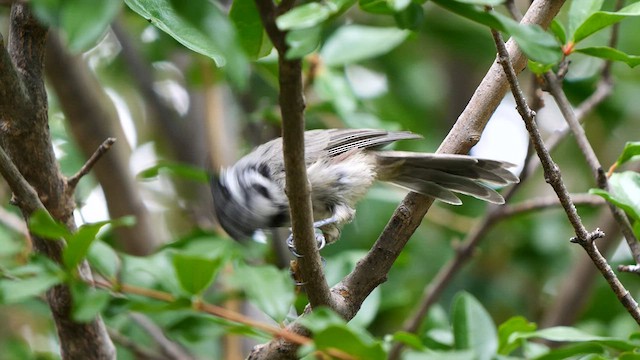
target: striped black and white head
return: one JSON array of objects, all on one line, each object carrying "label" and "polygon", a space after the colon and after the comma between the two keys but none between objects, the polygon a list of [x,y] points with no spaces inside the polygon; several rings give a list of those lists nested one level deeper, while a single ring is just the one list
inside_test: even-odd
[{"label": "striped black and white head", "polygon": [[235,166],[222,170],[219,176],[214,177],[211,184],[215,210],[219,223],[230,236],[237,240],[251,238],[258,229],[267,229],[288,225],[289,213],[287,199],[282,188],[277,182],[273,181],[271,172],[267,164],[247,164],[241,160]]}]

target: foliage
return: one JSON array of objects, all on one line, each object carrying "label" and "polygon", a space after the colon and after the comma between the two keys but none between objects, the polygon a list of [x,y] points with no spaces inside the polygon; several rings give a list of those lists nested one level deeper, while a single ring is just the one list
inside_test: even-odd
[{"label": "foliage", "polygon": [[[209,175],[202,167],[181,163],[163,153],[167,142],[154,132],[157,125],[141,105],[143,97],[130,84],[132,76],[116,53],[101,55],[117,42],[103,35],[116,16],[136,39],[140,55],[154,69],[158,94],[164,81],[183,91],[169,92],[169,99],[192,96],[185,107],[196,112],[204,108],[186,88],[211,102],[222,101],[227,120],[210,119],[212,132],[239,129],[213,138],[241,152],[259,143],[278,126],[276,57],[253,0],[235,0],[228,6],[218,1],[136,0],[93,2],[85,0],[52,1],[32,0],[31,4],[40,20],[61,31],[70,50],[86,56],[98,78],[131,117],[144,119],[131,123],[138,140],[131,142],[135,155],[148,159],[145,146],[152,143],[154,161],[134,164],[146,203],[167,243],[150,256],[127,256],[114,242],[114,228],[135,225],[133,218],[85,222],[74,232],[41,210],[27,219],[30,233],[54,241],[64,240],[66,245],[59,263],[38,254],[30,254],[24,234],[6,227],[0,229],[0,319],[7,319],[7,331],[0,331],[0,346],[8,359],[59,358],[53,325],[43,303],[43,294],[54,285],[67,284],[73,295],[73,319],[85,323],[100,313],[110,329],[146,347],[154,348],[154,340],[129,314],[145,314],[171,339],[201,358],[218,358],[225,352],[219,339],[235,333],[263,343],[274,337],[270,330],[254,325],[259,320],[230,318],[216,306],[239,310],[238,301],[246,301],[277,325],[289,324],[303,311],[307,298],[296,290],[288,270],[276,267],[277,251],[269,244],[238,244],[188,215],[190,198],[177,190],[208,183]],[[276,25],[287,32],[287,59],[304,59],[308,127],[367,127],[410,130],[425,134],[426,140],[398,145],[403,149],[433,151],[460,112],[495,56],[489,26],[514,39],[530,59],[529,70],[536,75],[571,63],[564,90],[576,104],[585,99],[601,76],[597,67],[606,59],[624,65],[613,68],[617,92],[588,119],[586,130],[603,163],[612,163],[608,190],[590,190],[625,211],[640,235],[640,174],[632,169],[613,172],[639,159],[640,145],[637,141],[638,92],[638,40],[640,1],[616,11],[604,0],[573,0],[546,31],[537,25],[522,25],[507,16],[501,1],[487,0],[329,0],[302,2],[277,18]],[[557,211],[513,218],[493,228],[469,267],[450,280],[444,293],[414,334],[399,330],[421,300],[424,289],[455,252],[455,243],[487,209],[483,203],[467,198],[462,208],[436,207],[418,230],[388,276],[388,281],[373,292],[353,321],[347,323],[329,309],[318,309],[299,320],[313,333],[313,341],[301,347],[297,355],[306,356],[316,351],[365,359],[387,359],[394,343],[406,344],[405,359],[635,359],[639,345],[636,325],[600,278],[572,326],[537,327],[563,290],[561,283],[583,255],[567,241],[573,234],[563,215]],[[378,235],[403,194],[378,185],[359,206],[357,219],[343,230],[342,240],[323,251],[330,286],[350,272]],[[594,185],[573,143],[563,143],[555,154],[569,185],[577,193]],[[54,120],[62,108],[52,92],[50,108],[54,138],[65,174],[75,172],[80,155],[66,129]],[[538,171],[517,201],[541,195],[544,181]],[[612,48],[607,41],[612,25],[624,21],[620,47]],[[95,276],[95,284],[80,280],[78,266],[86,258]],[[119,359],[135,359],[132,349],[118,344]],[[636,278],[622,278],[635,297],[640,291]],[[596,211],[580,208],[581,215],[596,227]],[[613,258],[612,263],[627,263],[632,258],[626,253]],[[30,339],[16,322],[39,334]],[[200,129],[193,136],[210,136],[210,132]],[[79,200],[88,201],[89,190]]]}]

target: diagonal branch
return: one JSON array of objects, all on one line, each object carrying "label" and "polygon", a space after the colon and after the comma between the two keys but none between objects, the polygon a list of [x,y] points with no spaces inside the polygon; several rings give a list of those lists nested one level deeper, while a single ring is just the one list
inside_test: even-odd
[{"label": "diagonal branch", "polygon": [[577,236],[570,240],[582,246],[592,260],[622,304],[638,324],[640,324],[640,311],[638,304],[624,287],[595,245],[595,240],[604,237],[604,233],[598,229],[592,232],[588,232],[582,223],[574,205],[564,184],[558,167],[553,161],[543,142],[534,118],[535,114],[530,110],[522,93],[514,70],[510,62],[502,37],[498,31],[491,29],[498,51],[498,57],[508,78],[517,105],[517,109],[524,121],[535,149],[541,161],[545,176],[545,180],[550,184],[556,193]]},{"label": "diagonal branch", "polygon": [[[548,72],[544,76],[548,86],[549,90],[556,101],[578,144],[593,172],[598,187],[605,190],[609,190],[608,181],[604,170],[587,138],[584,130],[577,119],[576,115],[563,91],[558,79],[552,72]],[[640,244],[634,233],[631,225],[624,211],[612,204],[608,205],[614,217],[620,226],[628,246],[632,253],[636,264],[640,264]]]},{"label": "diagonal branch", "polygon": [[116,139],[111,137],[103,142],[94,153],[86,162],[77,173],[72,176],[68,178],[67,183],[70,190],[73,191],[82,177],[86,176],[90,172],[93,167],[100,159],[111,147],[115,143]]}]

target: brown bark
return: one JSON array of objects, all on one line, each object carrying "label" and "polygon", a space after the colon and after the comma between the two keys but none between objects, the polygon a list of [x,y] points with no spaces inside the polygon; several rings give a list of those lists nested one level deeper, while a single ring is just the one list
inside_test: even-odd
[{"label": "brown bark", "polygon": [[[1,36],[0,38],[0,87],[6,97],[0,97],[0,143],[13,163],[6,161],[5,169],[15,166],[24,179],[36,193],[37,197],[22,186],[22,182],[9,182],[16,197],[16,203],[21,209],[24,217],[28,218],[38,206],[38,198],[55,219],[65,224],[71,231],[76,230],[72,214],[75,206],[72,192],[68,191],[66,180],[60,172],[53,150],[48,124],[48,104],[43,79],[43,67],[44,51],[48,30],[34,18],[27,4],[14,2],[11,8],[9,45],[6,51]],[[60,341],[62,357],[66,359],[111,359],[115,357],[115,350],[100,317],[86,323],[76,323],[70,318],[72,300],[69,288],[63,284],[49,289],[46,297],[52,312]],[[60,241],[47,240],[32,235],[35,250],[56,261],[60,261],[63,245]],[[87,264],[80,265],[80,276],[90,278]]]},{"label": "brown bark", "polygon": [[151,253],[158,244],[157,238],[148,212],[139,194],[139,190],[134,178],[130,172],[128,164],[129,150],[115,110],[110,100],[97,82],[80,56],[73,56],[65,49],[57,35],[51,34],[46,50],[46,74],[56,94],[74,139],[88,159],[107,137],[115,137],[121,140],[94,166],[95,174],[104,192],[110,217],[115,218],[133,214],[136,218],[136,224],[131,227],[119,227],[115,229],[117,243],[125,252],[136,255],[145,255]]}]

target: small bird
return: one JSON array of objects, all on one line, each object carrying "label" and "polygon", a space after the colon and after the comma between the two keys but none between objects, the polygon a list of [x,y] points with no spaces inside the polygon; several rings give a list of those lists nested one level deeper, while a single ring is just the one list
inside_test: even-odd
[{"label": "small bird", "polygon": [[[488,185],[492,184],[503,186],[520,180],[508,170],[513,164],[495,160],[481,159],[465,155],[440,154],[383,150],[384,146],[399,140],[420,139],[422,136],[406,131],[390,131],[370,129],[326,129],[305,131],[305,161],[311,190],[314,224],[319,249],[339,238],[342,225],[351,222],[355,215],[354,205],[364,196],[375,180],[385,181],[454,205],[461,205],[461,201],[453,192],[470,195],[479,199],[498,204],[504,203],[503,197]],[[288,199],[285,193],[285,173],[281,137],[259,146],[232,166],[222,170],[218,176],[214,176],[211,183],[216,215],[220,224],[229,235],[238,241],[249,238],[258,230],[290,226],[290,213]],[[291,235],[287,241],[292,252],[296,255]]]}]

